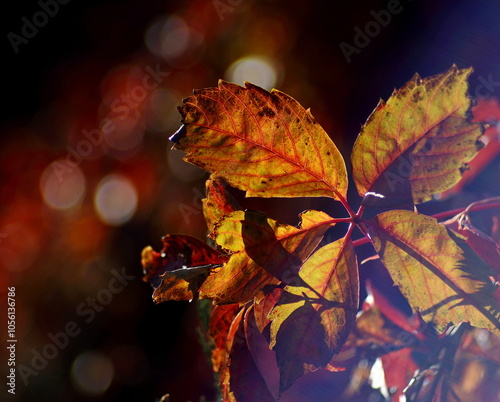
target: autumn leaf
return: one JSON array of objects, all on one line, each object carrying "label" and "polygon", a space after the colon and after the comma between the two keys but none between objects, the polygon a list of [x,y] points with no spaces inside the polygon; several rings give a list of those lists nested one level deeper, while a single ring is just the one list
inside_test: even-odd
[{"label": "autumn leaf", "polygon": [[[401,309],[401,304],[400,300],[395,300],[372,283],[371,279],[365,282],[367,293],[372,297],[372,304],[365,303],[372,307],[376,307],[384,317],[385,317],[393,324],[405,332],[404,333],[412,334],[421,340],[423,339],[422,328],[425,323],[419,315],[413,314],[410,316],[406,315]],[[404,336],[405,341],[409,341],[408,337]],[[382,263],[378,261],[383,266]]]},{"label": "autumn leaf", "polygon": [[249,301],[267,286],[277,285],[281,282],[287,283],[291,280],[307,258],[318,245],[327,229],[334,225],[334,220],[325,213],[311,210],[300,215],[302,221],[299,228],[279,223],[258,212],[252,211],[234,211],[218,222],[211,235],[221,248],[231,254],[229,259],[217,273],[210,275],[200,288],[200,297],[212,299],[217,304],[238,302],[243,303]]},{"label": "autumn leaf", "polygon": [[409,211],[394,210],[382,213],[366,224],[373,244],[394,281],[413,308],[419,312],[424,320],[433,323],[440,332],[444,331],[450,323],[468,322],[475,327],[487,329],[500,336],[500,313],[498,304],[493,297],[495,287],[490,279],[493,272],[470,248],[463,237],[438,224],[436,219]]},{"label": "autumn leaf", "polygon": [[392,401],[398,401],[403,400],[403,391],[413,377],[415,373],[419,368],[412,356],[412,349],[407,347],[402,349],[386,354],[381,357],[385,381],[387,388],[392,390]]},{"label": "autumn leaf", "polygon": [[417,340],[414,335],[401,329],[391,322],[389,318],[383,315],[377,307],[373,306],[363,312],[357,317],[355,326],[351,332],[345,345],[356,346],[358,350],[365,349],[371,357],[378,357],[393,351],[398,350],[406,346],[412,346],[416,344]]},{"label": "autumn leaf", "polygon": [[223,402],[236,402],[234,395],[230,389],[230,385],[231,375],[229,370],[230,366],[230,357],[231,351],[235,337],[242,323],[246,308],[241,308],[235,316],[230,325],[227,335],[227,351],[222,356],[222,361],[219,366],[219,384],[222,392]]},{"label": "autumn leaf", "polygon": [[142,262],[144,273],[143,280],[151,283],[154,289],[153,300],[159,302],[170,300],[192,300],[201,285],[211,272],[220,266],[228,258],[198,239],[187,235],[168,235],[162,238],[164,246],[161,253],[156,252],[149,246],[142,251]]},{"label": "autumn leaf", "polygon": [[495,271],[497,275],[500,275],[500,246],[489,236],[480,230],[473,226],[469,219],[467,214],[461,213],[442,223],[442,224],[458,233],[466,238],[467,244]]},{"label": "autumn leaf", "polygon": [[460,181],[455,185],[446,191],[438,195],[439,199],[445,199],[453,195],[459,194],[464,188],[468,184],[475,180],[500,154],[500,138],[498,135],[498,123],[500,119],[500,104],[497,98],[492,97],[488,99],[477,99],[477,104],[471,108],[474,117],[472,121],[477,122],[488,123],[489,124],[480,140],[486,145],[477,156],[469,164],[470,170],[465,171]]},{"label": "autumn leaf", "polygon": [[229,352],[227,348],[227,340],[230,327],[240,308],[239,304],[233,304],[221,305],[215,306],[210,317],[209,328],[209,334],[214,343],[214,348],[212,351],[212,363],[214,372],[219,372],[222,364],[225,364],[226,356]]},{"label": "autumn leaf", "polygon": [[257,324],[255,315],[256,303],[254,303],[248,310],[245,315],[244,322],[244,328],[246,341],[254,362],[266,383],[268,389],[274,398],[274,399],[278,400],[279,377],[279,371],[276,360],[276,353],[269,348],[269,332],[267,326],[265,332],[260,331]]},{"label": "autumn leaf", "polygon": [[213,225],[221,218],[226,215],[235,210],[241,209],[236,200],[226,191],[227,183],[220,179],[210,179],[206,181],[206,197],[202,201],[204,218],[210,231],[213,229]]},{"label": "autumn leaf", "polygon": [[275,402],[257,366],[256,365],[250,352],[245,338],[244,319],[248,312],[248,308],[243,308],[236,316],[229,329],[228,336],[228,350],[227,359],[225,364],[221,371],[221,386],[223,393],[223,401],[251,402],[255,401],[264,402]]},{"label": "autumn leaf", "polygon": [[314,119],[309,110],[304,109],[296,100],[284,93],[274,89],[270,92],[249,83],[244,87],[220,80],[217,88],[208,88],[194,91],[194,95],[184,100],[184,105],[179,109],[184,127],[170,139],[177,144],[173,147],[187,153],[185,160],[219,176],[235,187],[245,191],[248,197],[331,197],[337,200],[345,199],[347,191],[347,175],[344,161],[339,151],[327,134]]},{"label": "autumn leaf", "polygon": [[447,190],[459,181],[463,172],[469,168],[467,164],[484,144],[478,140],[483,132],[483,125],[469,121],[471,101],[467,96],[467,79],[473,68],[458,70],[454,65],[449,71],[423,80],[417,74],[404,86],[394,92],[387,102],[381,100],[363,127],[354,145],[351,158],[353,167],[353,178],[359,193],[363,197],[368,196],[364,203],[370,205],[391,206],[421,203],[431,199],[432,195]]},{"label": "autumn leaf", "polygon": [[267,292],[264,297],[260,300],[254,303],[253,312],[256,326],[261,333],[262,333],[264,329],[271,321],[268,316],[281,297],[283,292],[283,288],[277,287],[272,290]]},{"label": "autumn leaf", "polygon": [[280,372],[280,394],[286,390],[300,377],[315,368],[326,367],[335,353],[339,351],[355,321],[359,295],[359,282],[355,252],[351,240],[340,239],[321,248],[309,258],[299,272],[298,278],[286,287],[280,300],[269,315],[271,321],[271,338],[270,347],[275,350]]}]

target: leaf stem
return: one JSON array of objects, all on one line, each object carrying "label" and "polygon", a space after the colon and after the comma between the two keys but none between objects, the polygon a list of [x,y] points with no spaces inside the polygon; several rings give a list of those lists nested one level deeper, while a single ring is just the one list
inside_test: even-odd
[{"label": "leaf stem", "polygon": [[353,222],[353,219],[350,217],[346,218],[333,218],[329,221],[332,223],[349,223]]},{"label": "leaf stem", "polygon": [[[454,216],[460,213],[464,212],[468,213],[474,211],[486,210],[496,208],[500,208],[500,197],[494,197],[475,202],[466,207],[460,208],[439,213],[430,216],[438,220]],[[366,235],[365,237],[353,241],[354,248],[360,246],[370,242],[370,240]],[[356,216],[360,216],[363,211],[361,206]]]},{"label": "leaf stem", "polygon": [[356,247],[363,245],[370,242],[370,240],[366,235],[365,237],[358,239],[354,241],[353,242],[353,246]]},{"label": "leaf stem", "polygon": [[345,236],[345,240],[344,244],[348,242],[351,236],[352,232],[353,231],[355,226],[356,226],[354,222],[351,219],[351,222],[349,226],[348,230]]},{"label": "leaf stem", "polygon": [[365,207],[364,205],[360,205],[360,206],[356,214],[357,219],[358,218],[362,218],[361,217],[364,211]]},{"label": "leaf stem", "polygon": [[432,215],[431,216],[438,220],[454,216],[460,213],[491,209],[496,208],[500,208],[500,197],[493,197],[491,198],[472,203],[469,206],[452,210],[446,211]]},{"label": "leaf stem", "polygon": [[337,198],[342,204],[348,213],[351,219],[354,219],[356,215],[345,198],[340,194],[337,190],[333,189],[334,194],[338,197]]}]

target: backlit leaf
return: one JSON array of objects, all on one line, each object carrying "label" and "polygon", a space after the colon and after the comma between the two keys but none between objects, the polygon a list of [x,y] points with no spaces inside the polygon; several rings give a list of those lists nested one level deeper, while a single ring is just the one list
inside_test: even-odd
[{"label": "backlit leaf", "polygon": [[239,304],[229,304],[227,305],[221,305],[215,306],[210,318],[209,329],[209,334],[214,343],[214,348],[212,351],[212,363],[214,372],[219,372],[221,365],[225,363],[227,352],[228,354],[227,345],[227,340],[230,327],[240,308]]},{"label": "backlit leaf", "polygon": [[355,252],[351,240],[340,239],[321,248],[309,258],[301,269],[297,280],[285,287],[282,297],[269,316],[271,320],[271,338],[270,347],[275,350],[280,371],[280,393],[289,388],[297,379],[311,370],[311,368],[326,367],[335,353],[339,351],[355,321],[359,295],[359,282]]},{"label": "backlit leaf", "polygon": [[301,224],[299,228],[279,223],[259,212],[249,211],[234,211],[218,222],[211,235],[219,246],[231,254],[228,262],[216,273],[209,276],[200,289],[200,297],[209,298],[220,304],[225,303],[245,302],[250,300],[267,286],[277,285],[281,282],[288,283],[294,276],[307,258],[318,245],[327,229],[333,225],[334,220],[325,213],[311,210],[301,214]]},{"label": "backlit leaf", "polygon": [[163,248],[161,253],[156,252],[149,246],[142,251],[142,262],[144,273],[143,281],[150,282],[154,289],[153,298],[156,303],[169,300],[192,300],[201,285],[211,272],[227,260],[227,257],[198,239],[187,235],[167,235],[162,238]]},{"label": "backlit leaf", "polygon": [[210,232],[213,228],[214,223],[224,216],[237,209],[241,209],[235,199],[226,191],[227,183],[219,179],[210,179],[206,181],[206,197],[202,201],[204,217]]},{"label": "backlit leaf", "polygon": [[214,268],[218,266],[211,264],[201,266],[186,268],[182,268],[177,270],[165,272],[161,277],[162,281],[160,285],[153,293],[153,300],[157,303],[171,300],[182,301],[180,300],[189,301],[194,299],[200,287],[210,273],[214,272]]},{"label": "backlit leaf", "polygon": [[249,309],[242,309],[235,318],[229,330],[228,341],[228,349],[227,362],[221,374],[221,380],[223,380],[221,387],[223,391],[224,401],[253,402],[253,401],[266,402],[275,402],[250,352],[245,338],[244,323],[244,319],[247,315]]},{"label": "backlit leaf", "polygon": [[482,135],[483,125],[469,122],[471,101],[467,96],[467,79],[473,68],[459,70],[454,66],[449,70],[442,74],[423,79],[416,75],[404,86],[394,92],[387,102],[381,100],[363,127],[355,143],[352,154],[353,177],[360,196],[368,196],[364,203],[389,206],[420,203],[431,199],[433,194],[441,192],[451,187],[460,180],[463,171],[469,169],[467,164],[484,144],[477,139]]},{"label": "backlit leaf", "polygon": [[438,330],[443,332],[450,323],[468,322],[473,326],[487,329],[500,336],[500,312],[499,307],[493,296],[495,288],[490,278],[493,272],[466,244],[465,239],[437,223],[436,219],[409,211],[395,210],[382,213],[366,224],[373,244],[394,281],[408,300],[413,309],[418,310],[425,321],[434,323]]},{"label": "backlit leaf", "polygon": [[402,401],[403,391],[413,377],[415,373],[419,368],[412,357],[412,348],[403,348],[403,349],[391,352],[381,357],[385,381],[388,389],[392,390],[392,401]]},{"label": "backlit leaf", "polygon": [[467,239],[467,243],[499,276],[500,272],[500,246],[489,236],[472,225],[466,214],[460,213],[442,224],[453,230],[463,236]]},{"label": "backlit leaf", "polygon": [[271,322],[268,316],[274,307],[278,302],[283,292],[283,288],[279,287],[275,287],[272,291],[267,292],[264,298],[255,303],[253,309],[254,317],[256,325],[260,332],[263,332],[264,328]]},{"label": "backlit leaf", "polygon": [[[227,334],[227,352],[223,354],[223,359],[219,367],[219,383],[222,393],[223,401],[237,402],[236,399],[230,388],[231,375],[230,370],[230,356],[233,345],[234,339],[241,339],[241,335],[237,335],[241,327],[246,308],[241,308],[232,321]],[[236,344],[240,344],[239,340]]]},{"label": "backlit leaf", "polygon": [[248,197],[332,197],[338,200],[347,196],[347,175],[344,161],[336,146],[312,116],[309,110],[304,109],[295,99],[277,90],[268,91],[247,82],[245,87],[219,80],[219,87],[196,90],[194,95],[184,100],[184,105],[179,108],[186,129],[170,138],[176,143],[175,148],[187,152],[185,160],[221,177],[235,187],[245,191]]},{"label": "backlit leaf", "polygon": [[377,307],[373,306],[361,313],[356,320],[356,325],[350,335],[346,343],[348,345],[353,345],[357,347],[358,351],[365,348],[371,357],[376,357],[381,356],[392,351],[398,350],[406,346],[416,344],[416,339],[412,334],[405,331],[393,324],[387,317],[383,315]]}]

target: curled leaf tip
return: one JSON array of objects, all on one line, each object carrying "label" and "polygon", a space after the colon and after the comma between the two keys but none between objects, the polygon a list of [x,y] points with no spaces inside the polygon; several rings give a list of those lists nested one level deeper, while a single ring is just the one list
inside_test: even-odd
[{"label": "curled leaf tip", "polygon": [[177,144],[179,143],[182,138],[184,138],[187,132],[185,123],[183,124],[174,134],[169,137],[169,140]]}]

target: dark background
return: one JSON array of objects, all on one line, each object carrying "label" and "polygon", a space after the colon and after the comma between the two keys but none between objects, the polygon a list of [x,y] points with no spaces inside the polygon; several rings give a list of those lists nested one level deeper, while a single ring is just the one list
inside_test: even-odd
[{"label": "dark background", "polygon": [[[26,386],[18,373],[15,401],[104,401],[125,400],[152,401],[169,392],[173,401],[199,400],[202,395],[213,401],[216,393],[208,361],[196,340],[197,310],[193,303],[152,304],[150,286],[141,280],[140,252],[148,244],[159,250],[163,233],[184,233],[204,238],[206,231],[198,204],[205,177],[199,171],[185,168],[171,154],[168,138],[179,124],[170,117],[159,129],[152,129],[148,122],[151,110],[142,105],[133,110],[134,122],[144,137],[130,152],[114,153],[103,146],[96,147],[78,166],[86,180],[86,191],[75,207],[61,210],[47,206],[39,188],[44,172],[53,161],[67,156],[66,146],[75,146],[83,139],[82,130],[95,128],[110,109],[105,101],[127,93],[140,82],[147,65],[171,73],[160,84],[172,97],[155,112],[171,116],[176,106],[196,88],[215,86],[232,62],[250,54],[264,55],[281,65],[282,76],[276,86],[309,108],[347,158],[360,128],[381,97],[387,99],[394,88],[402,86],[417,72],[423,77],[443,72],[455,64],[460,68],[475,67],[470,86],[473,96],[482,80],[498,82],[481,95],[496,96],[499,81],[500,4],[490,1],[400,1],[401,12],[391,17],[391,21],[348,63],[339,46],[343,41],[353,46],[356,26],[362,30],[374,19],[371,11],[387,10],[387,1],[328,2],[324,1],[243,0],[235,7],[230,6],[221,21],[215,5],[232,3],[207,0],[183,1],[72,1],[59,7],[58,13],[15,53],[7,36],[10,31],[20,35],[24,16],[30,20],[41,7],[36,1],[9,2],[2,11],[2,53],[0,175],[0,284],[3,297],[8,286],[16,286],[17,340],[17,365],[30,366],[34,351],[41,351],[50,341],[48,334],[62,332],[67,322],[76,321],[81,330]],[[100,180],[110,174],[120,174],[133,184],[139,199],[134,217],[119,225],[105,224],[95,211],[93,196]],[[176,15],[190,31],[190,46],[176,57],[166,59],[153,54],[145,44],[145,33],[155,20]],[[244,200],[245,206],[265,211],[272,217],[296,225],[298,212],[311,207],[344,216],[337,203],[321,200]],[[107,287],[113,270],[124,270],[135,278],[86,324],[76,310],[80,304]],[[447,207],[465,206],[474,196],[451,198]],[[492,176],[483,178],[484,186],[497,182]],[[438,210],[431,203],[422,207],[425,212]],[[353,191],[349,198],[354,205],[360,201]],[[109,378],[109,385],[99,386],[99,378]]]}]

